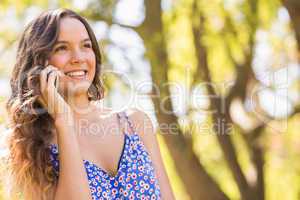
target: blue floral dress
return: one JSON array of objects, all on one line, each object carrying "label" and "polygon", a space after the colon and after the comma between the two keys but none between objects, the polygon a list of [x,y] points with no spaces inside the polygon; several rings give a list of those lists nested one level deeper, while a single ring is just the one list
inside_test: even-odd
[{"label": "blue floral dress", "polygon": [[[133,133],[127,133],[123,131],[125,135],[123,150],[119,160],[117,173],[113,176],[95,164],[87,160],[83,160],[87,174],[89,185],[93,200],[112,199],[146,199],[152,200],[161,198],[160,188],[157,180],[152,162],[148,153],[138,134],[135,130],[130,120],[125,112],[117,113],[117,115],[120,123],[123,118],[127,122]],[[50,144],[50,159],[57,177],[58,179],[59,166],[58,147],[54,144]]]}]

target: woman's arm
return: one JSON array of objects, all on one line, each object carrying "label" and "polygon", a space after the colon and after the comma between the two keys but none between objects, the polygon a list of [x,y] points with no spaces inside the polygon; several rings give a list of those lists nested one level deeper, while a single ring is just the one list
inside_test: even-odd
[{"label": "woman's arm", "polygon": [[[92,199],[89,187],[88,179],[83,162],[80,151],[73,122],[69,124],[63,119],[58,118],[55,120],[55,124],[57,132],[57,136],[59,151],[59,177],[54,200],[61,200],[70,199],[87,200]],[[66,120],[72,120],[72,115]]]},{"label": "woman's arm", "polygon": [[165,170],[156,136],[154,132],[152,123],[150,118],[143,112],[139,110],[135,109],[134,109],[132,113],[128,115],[130,116],[128,117],[132,119],[133,125],[140,136],[150,156],[156,172],[160,187],[162,196],[162,199],[169,200],[174,200],[175,198],[172,191],[169,181],[168,177]]},{"label": "woman's arm", "polygon": [[40,97],[40,101],[45,108],[47,108],[48,112],[54,120],[54,124],[56,129],[56,133],[59,153],[59,176],[57,185],[55,190],[54,199],[57,200],[74,199],[83,200],[87,200],[91,199],[91,194],[89,188],[88,178],[85,169],[76,135],[74,116],[72,111],[69,105],[63,98],[59,92],[60,85],[59,78],[60,77],[66,76],[54,66],[49,65],[40,72],[40,87],[42,95]]}]

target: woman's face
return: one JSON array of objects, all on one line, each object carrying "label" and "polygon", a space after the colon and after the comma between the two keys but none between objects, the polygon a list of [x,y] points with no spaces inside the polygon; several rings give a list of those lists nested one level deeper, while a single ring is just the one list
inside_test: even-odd
[{"label": "woman's face", "polygon": [[63,90],[70,89],[76,93],[81,92],[86,92],[92,82],[95,75],[96,61],[95,53],[92,48],[92,43],[90,39],[87,31],[85,27],[79,20],[74,18],[66,17],[61,20],[60,25],[60,30],[57,42],[56,43],[53,48],[49,58],[49,64],[57,68],[61,71],[67,76],[59,80],[61,85],[63,81]]}]

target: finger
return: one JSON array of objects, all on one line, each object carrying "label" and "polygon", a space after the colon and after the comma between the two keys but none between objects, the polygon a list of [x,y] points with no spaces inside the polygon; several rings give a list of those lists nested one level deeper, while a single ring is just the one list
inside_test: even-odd
[{"label": "finger", "polygon": [[[47,75],[50,70],[50,68],[46,68],[42,70],[40,74],[40,89],[42,94],[46,95],[45,93],[47,86]],[[46,96],[45,97],[46,99]]]},{"label": "finger", "polygon": [[46,67],[54,70],[58,70],[58,68],[52,65],[49,65]]},{"label": "finger", "polygon": [[45,93],[43,92],[47,89],[48,79],[49,73],[54,70],[54,68],[49,66],[42,70],[40,77],[41,89],[42,92]]},{"label": "finger", "polygon": [[44,100],[42,96],[38,96],[38,100],[37,98],[38,102],[43,106],[41,107],[47,108],[47,104],[45,100]]},{"label": "finger", "polygon": [[48,101],[49,99],[48,107],[48,111],[49,109],[50,113],[54,113],[56,94],[57,92],[55,91],[56,89],[54,85],[55,80],[57,76],[57,72],[54,70],[52,70],[49,75],[48,84]]},{"label": "finger", "polygon": [[52,71],[57,70],[56,68],[50,65],[48,67],[47,65],[48,72],[47,70],[47,75],[46,80],[48,83],[49,75]]},{"label": "finger", "polygon": [[47,81],[46,81],[48,70],[49,72],[50,68],[47,68],[43,69],[40,73],[40,88],[41,94],[38,98],[38,100],[41,104],[43,107],[47,109],[48,107],[48,103],[47,98],[48,100],[48,95],[46,90],[47,86]]},{"label": "finger", "polygon": [[60,78],[61,76],[59,72],[60,71],[57,71],[55,81],[54,80],[54,85],[58,92],[60,82]]},{"label": "finger", "polygon": [[49,74],[54,70],[50,67],[46,67],[41,73],[40,79],[41,87],[42,94],[44,95],[44,98],[47,98],[48,93],[47,95],[48,80]]},{"label": "finger", "polygon": [[57,88],[58,80],[58,75],[56,75],[54,82],[54,87]]},{"label": "finger", "polygon": [[50,68],[54,70],[58,73],[58,75],[62,77],[63,76],[65,76],[65,74],[60,70],[58,68],[51,65],[49,65]]},{"label": "finger", "polygon": [[57,76],[55,80],[54,81],[54,85],[58,90],[60,85],[61,83],[59,82],[64,80],[63,79],[65,75],[62,71],[55,67],[51,66],[48,66],[55,71]]},{"label": "finger", "polygon": [[46,82],[48,82],[49,75],[51,71],[56,70],[54,71],[58,71],[59,70],[55,67],[51,65],[48,65],[45,69],[46,78]]},{"label": "finger", "polygon": [[48,83],[47,81],[48,85],[48,89],[54,89],[55,85],[55,81],[58,75],[58,72],[56,70],[52,70],[47,74],[49,74],[48,77]]},{"label": "finger", "polygon": [[49,101],[48,96],[48,90],[47,92],[48,83],[47,81],[49,73],[54,70],[59,70],[53,66],[49,65],[47,67],[43,69],[40,73],[40,85],[41,95],[38,99],[38,100],[45,108],[49,108],[49,106],[47,105]]},{"label": "finger", "polygon": [[55,67],[52,65],[48,65],[47,67],[52,70],[56,70],[54,71],[58,72],[59,77],[60,76],[63,76],[64,74],[64,73],[60,71],[57,67]]},{"label": "finger", "polygon": [[56,75],[57,75],[54,81],[54,85],[58,90],[59,84],[59,77],[65,76],[64,75],[59,69],[55,67],[50,65],[49,68],[55,71]]}]

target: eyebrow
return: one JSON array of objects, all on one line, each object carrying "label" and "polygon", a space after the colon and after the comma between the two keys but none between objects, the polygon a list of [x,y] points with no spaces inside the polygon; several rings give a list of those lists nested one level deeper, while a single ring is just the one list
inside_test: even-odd
[{"label": "eyebrow", "polygon": [[[57,41],[56,44],[59,44],[64,43],[62,44],[67,43],[69,42],[66,41],[60,40],[62,41]],[[92,41],[88,38],[85,39],[80,42],[87,42],[87,41],[91,42]]]}]

